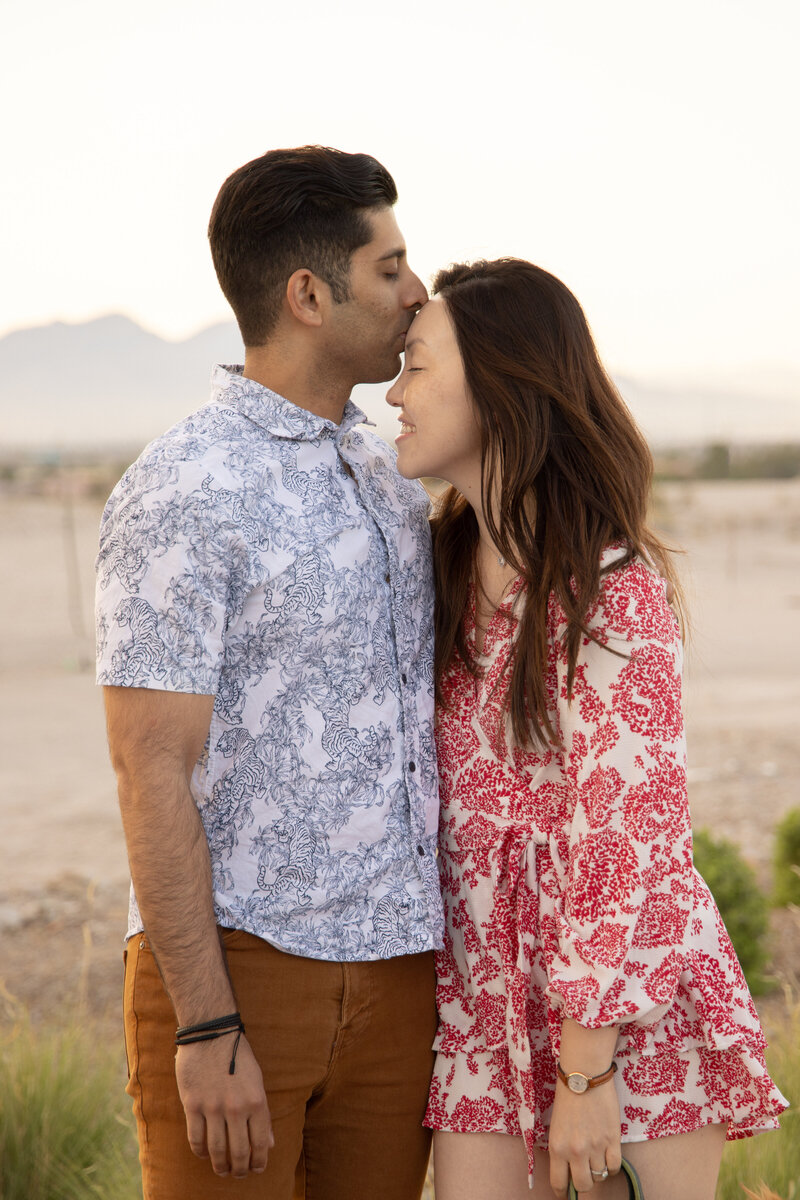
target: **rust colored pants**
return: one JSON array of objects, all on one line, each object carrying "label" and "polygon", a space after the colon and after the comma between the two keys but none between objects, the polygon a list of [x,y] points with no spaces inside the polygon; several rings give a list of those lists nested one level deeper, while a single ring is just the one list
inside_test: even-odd
[{"label": "rust colored pants", "polygon": [[145,935],[131,937],[126,950],[124,1013],[129,1084],[138,1129],[144,1200],[201,1200],[232,1197],[243,1200],[419,1200],[426,1172],[430,1133],[421,1126],[434,1059],[431,1046],[436,1026],[433,953],[403,956],[375,962],[341,963],[314,960],[283,953],[258,937],[228,929],[222,933],[232,981],[249,1042],[263,1072],[275,1140],[265,1173],[241,1179],[215,1176],[207,1159],[196,1158],[190,1150],[174,1072],[176,1019]]}]

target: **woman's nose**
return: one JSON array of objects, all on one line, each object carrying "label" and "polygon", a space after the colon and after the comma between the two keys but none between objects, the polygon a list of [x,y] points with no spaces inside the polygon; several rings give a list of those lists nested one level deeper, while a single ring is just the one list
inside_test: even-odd
[{"label": "woman's nose", "polygon": [[397,378],[391,386],[386,395],[386,402],[391,406],[396,407],[400,407],[402,403],[402,391],[400,385],[401,376]]}]

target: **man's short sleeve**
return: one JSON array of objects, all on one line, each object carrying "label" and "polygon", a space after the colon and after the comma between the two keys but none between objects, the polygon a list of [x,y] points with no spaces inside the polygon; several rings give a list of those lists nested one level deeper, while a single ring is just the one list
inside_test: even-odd
[{"label": "man's short sleeve", "polygon": [[177,463],[149,459],[138,460],[113,491],[101,520],[96,589],[97,681],[101,684],[204,694],[216,694],[224,657],[223,636],[233,613],[240,611],[249,585],[250,554],[236,513],[242,502],[234,491],[219,485],[201,462]]}]

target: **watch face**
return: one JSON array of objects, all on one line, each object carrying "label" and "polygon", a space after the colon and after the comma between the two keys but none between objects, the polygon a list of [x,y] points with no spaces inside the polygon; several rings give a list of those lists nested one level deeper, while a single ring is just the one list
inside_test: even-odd
[{"label": "watch face", "polygon": [[580,1073],[571,1073],[568,1077],[568,1085],[571,1091],[575,1093],[582,1093],[586,1091],[588,1087],[588,1078],[584,1075]]}]

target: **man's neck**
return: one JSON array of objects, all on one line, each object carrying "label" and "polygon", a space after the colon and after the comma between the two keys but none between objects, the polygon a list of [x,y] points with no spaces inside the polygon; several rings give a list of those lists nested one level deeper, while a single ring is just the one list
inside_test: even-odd
[{"label": "man's neck", "polygon": [[303,355],[293,356],[289,362],[285,354],[270,345],[246,349],[243,375],[270,389],[295,405],[336,424],[340,424],[351,389],[350,385],[329,377]]}]

